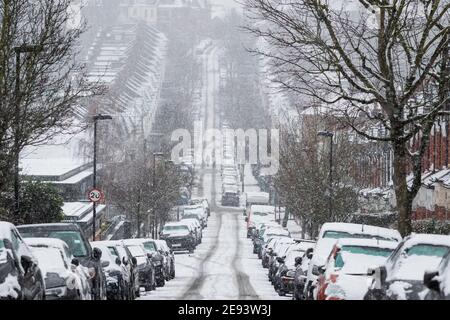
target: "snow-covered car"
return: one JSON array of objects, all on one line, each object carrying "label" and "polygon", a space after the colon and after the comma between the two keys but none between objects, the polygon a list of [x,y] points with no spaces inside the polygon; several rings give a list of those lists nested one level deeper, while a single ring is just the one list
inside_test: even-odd
[{"label": "snow-covered car", "polygon": [[251,205],[249,209],[248,215],[245,220],[247,223],[247,237],[250,238],[260,223],[272,221],[276,218],[274,216],[275,208],[274,206],[262,205]]},{"label": "snow-covered car", "polygon": [[112,254],[108,246],[102,243],[96,242],[91,242],[91,246],[94,248],[99,248],[102,252],[102,258],[101,258],[103,270],[106,276],[107,296],[107,300],[124,300],[127,298],[127,294],[128,288],[127,289],[126,279],[128,275],[126,271],[121,267],[121,261],[119,257]]},{"label": "snow-covered car", "polygon": [[443,259],[440,264],[436,271],[426,271],[424,277],[424,285],[429,289],[425,297],[425,300],[450,300],[450,251]]},{"label": "snow-covered car", "polygon": [[281,227],[282,226],[276,225],[278,226],[268,226],[264,228],[260,229],[260,232],[257,232],[254,238],[253,245],[253,252],[258,254],[258,257],[261,257],[262,253],[262,247],[267,243],[268,239],[275,237],[290,237],[290,233],[286,230]]},{"label": "snow-covered car", "polygon": [[140,295],[139,288],[140,288],[138,278],[139,280],[139,276],[137,266],[133,263],[134,259],[121,240],[116,240],[112,241],[97,241],[96,244],[101,244],[107,247],[112,255],[119,258],[121,262],[120,266],[121,266],[126,288],[126,300],[133,300]]},{"label": "snow-covered car", "polygon": [[23,238],[56,238],[65,242],[68,245],[71,255],[78,260],[81,265],[90,269],[91,278],[90,278],[92,294],[93,299],[98,300],[106,300],[106,278],[100,261],[101,253],[94,253],[88,241],[81,230],[78,225],[71,223],[52,223],[50,224],[21,225],[17,227]]},{"label": "snow-covered car", "polygon": [[277,242],[284,239],[284,237],[273,237],[268,239],[267,244],[263,247],[261,255],[262,264],[263,268],[268,268],[268,264],[271,253],[272,255],[273,249],[274,247]]},{"label": "snow-covered car", "polygon": [[134,243],[142,245],[144,249],[152,263],[153,266],[154,280],[157,287],[164,287],[167,276],[166,274],[167,266],[166,268],[167,261],[166,257],[158,245],[156,240],[149,238],[141,238],[139,239],[131,239],[125,240],[127,244]]},{"label": "snow-covered car", "polygon": [[301,262],[304,255],[307,250],[314,247],[315,243],[314,241],[306,240],[295,240],[294,244],[290,245],[286,252],[284,257],[278,257],[278,261],[279,265],[273,281],[275,290],[277,291],[280,296],[293,293],[294,289],[294,281],[296,268]]},{"label": "snow-covered car", "polygon": [[240,203],[240,197],[239,192],[237,186],[229,186],[227,185],[223,187],[223,190],[221,200],[221,205],[224,206],[229,206],[238,207]]},{"label": "snow-covered car", "polygon": [[205,210],[207,214],[208,218],[210,215],[210,207],[209,202],[207,198],[193,198],[189,201],[189,205],[197,205],[201,204]]},{"label": "snow-covered car", "polygon": [[352,238],[375,239],[387,241],[400,242],[402,238],[400,234],[397,230],[361,224],[343,223],[326,223],[322,225],[309,267],[307,275],[307,284],[305,287],[306,292],[304,294],[307,299],[315,299],[316,295],[316,284],[319,274],[319,268],[324,266],[329,255],[334,245],[338,239],[345,238]]},{"label": "snow-covered car", "polygon": [[36,258],[17,230],[15,226],[10,223],[0,221],[0,300],[41,300],[45,298],[45,284],[42,272],[39,266]]},{"label": "snow-covered car", "polygon": [[128,239],[123,241],[127,249],[136,260],[137,267],[139,276],[139,286],[144,288],[146,292],[147,291],[151,291],[156,289],[156,285],[154,267],[150,254],[146,252],[142,243],[134,241],[136,239]]},{"label": "snow-covered car", "polygon": [[368,291],[364,298],[368,300],[423,300],[427,292],[427,289],[423,282],[425,272],[431,270],[436,270],[444,257],[450,250],[450,236],[426,234],[412,234],[404,239],[389,257],[384,265],[370,270],[372,276]]},{"label": "snow-covered car", "polygon": [[306,283],[308,269],[310,261],[313,256],[313,246],[312,248],[307,249],[298,264],[296,260],[296,266],[294,278],[293,283],[293,300],[304,300],[305,298],[304,294],[305,290],[304,290]]},{"label": "snow-covered car", "polygon": [[336,242],[318,279],[317,292],[317,300],[362,300],[367,292],[368,269],[377,267],[383,264],[397,246],[397,243],[390,241],[384,241],[368,239],[359,239],[343,238]]},{"label": "snow-covered car", "polygon": [[208,227],[207,226],[207,212],[202,205],[196,205],[194,206],[187,206],[183,207],[182,217],[180,218],[185,219],[197,219],[200,224],[202,228]]},{"label": "snow-covered car", "polygon": [[161,233],[160,238],[166,241],[170,248],[174,251],[188,251],[193,254],[196,246],[196,239],[192,228],[190,224],[183,222],[170,222],[165,224],[163,228]]},{"label": "snow-covered car", "polygon": [[172,250],[170,248],[165,240],[155,240],[155,242],[158,248],[158,250],[161,254],[165,256],[165,266],[166,270],[165,273],[166,277],[166,281],[168,281],[174,278],[175,278],[175,257]]},{"label": "snow-covered car", "polygon": [[89,270],[85,267],[81,266],[77,260],[73,258],[66,243],[60,239],[50,238],[26,238],[24,241],[31,249],[38,262],[44,277],[46,289],[45,294],[47,300],[91,300],[91,291],[89,277]]},{"label": "snow-covered car", "polygon": [[180,222],[190,224],[194,230],[197,243],[197,244],[201,244],[203,235],[202,231],[202,227],[200,223],[199,223],[197,219],[188,218],[184,218],[180,220]]},{"label": "snow-covered car", "polygon": [[282,238],[283,240],[278,241],[275,245],[272,253],[269,257],[268,266],[269,271],[268,273],[268,277],[271,283],[274,284],[275,279],[275,275],[277,272],[280,264],[285,257],[288,250],[294,243],[294,240],[291,238]]}]

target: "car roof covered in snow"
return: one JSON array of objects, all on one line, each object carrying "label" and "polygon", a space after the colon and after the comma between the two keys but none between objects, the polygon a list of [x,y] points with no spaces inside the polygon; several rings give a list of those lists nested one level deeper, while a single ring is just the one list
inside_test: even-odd
[{"label": "car roof covered in snow", "polygon": [[318,238],[322,238],[326,231],[337,231],[346,232],[352,234],[366,234],[370,235],[377,236],[398,241],[403,240],[400,234],[397,230],[380,227],[368,225],[347,223],[325,223],[322,227]]},{"label": "car roof covered in snow", "polygon": [[423,244],[440,245],[449,246],[450,248],[450,235],[427,234],[426,234],[412,234],[406,238],[405,239],[405,247],[409,247],[413,246],[417,244]]},{"label": "car roof covered in snow", "polygon": [[398,245],[398,243],[391,241],[387,241],[372,239],[349,238],[348,238],[344,238],[337,240],[336,245],[337,246],[339,247],[348,246],[373,247],[392,249],[395,249]]},{"label": "car roof covered in snow", "polygon": [[63,241],[59,239],[53,238],[25,238],[24,240],[27,245],[35,247],[50,247],[54,248],[63,249],[65,250],[69,248],[66,242]]},{"label": "car roof covered in snow", "polygon": [[21,225],[17,226],[18,231],[29,229],[36,229],[41,228],[39,229],[58,230],[63,230],[80,231],[80,229],[77,224],[71,223],[50,223],[46,224],[35,224]]}]

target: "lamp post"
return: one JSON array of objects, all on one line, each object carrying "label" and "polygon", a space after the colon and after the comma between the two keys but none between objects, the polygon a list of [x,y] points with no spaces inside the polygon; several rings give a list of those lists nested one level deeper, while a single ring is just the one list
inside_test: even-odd
[{"label": "lamp post", "polygon": [[20,201],[19,197],[20,189],[19,165],[20,153],[20,143],[19,139],[20,131],[20,105],[21,101],[20,92],[21,68],[21,55],[27,53],[37,53],[42,51],[42,46],[36,45],[21,45],[13,48],[16,57],[15,84],[15,109],[14,134],[15,134],[14,143],[14,210],[16,219],[18,219],[20,214]]},{"label": "lamp post", "polygon": [[156,158],[159,157],[164,157],[164,153],[160,152],[156,152],[154,153],[153,154],[153,166],[154,164],[153,173],[153,191],[154,197],[152,205],[152,209],[154,217],[154,231],[153,238],[156,238],[158,235],[158,218],[156,214],[155,206],[156,202]]},{"label": "lamp post", "polygon": [[[96,189],[97,185],[97,132],[97,123],[100,119],[100,121],[105,120],[112,120],[112,117],[109,115],[98,114],[93,117],[94,123],[94,145],[93,166],[93,189]],[[96,239],[96,202],[93,202],[93,241],[97,240]]]},{"label": "lamp post", "polygon": [[329,164],[329,212],[330,218],[333,218],[333,202],[332,204],[333,198],[333,141],[334,133],[329,131],[319,131],[317,136],[325,137],[330,139],[330,143]]}]

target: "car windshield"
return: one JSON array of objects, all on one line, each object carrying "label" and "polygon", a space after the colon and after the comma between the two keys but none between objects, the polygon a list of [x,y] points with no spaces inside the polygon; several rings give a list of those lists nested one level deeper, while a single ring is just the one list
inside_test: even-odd
[{"label": "car windshield", "polygon": [[150,241],[148,241],[143,243],[145,249],[152,252],[155,252],[157,249],[154,242]]},{"label": "car windshield", "polygon": [[117,247],[112,246],[108,246],[108,249],[111,254],[112,255],[116,257],[119,257],[119,254],[116,248]]},{"label": "car windshield", "polygon": [[345,262],[343,258],[343,254],[347,253],[354,254],[370,256],[383,257],[388,257],[392,253],[393,249],[387,248],[374,247],[358,246],[343,246],[337,255],[335,261],[335,268],[341,268],[344,266]]},{"label": "car windshield", "polygon": [[325,232],[323,238],[330,238],[334,239],[349,238],[368,239],[387,240],[392,240],[392,239],[376,235],[367,234],[347,233],[349,232],[339,231],[334,231],[330,230]]},{"label": "car windshield", "polygon": [[173,225],[169,226],[165,226],[163,229],[163,231],[167,232],[170,231],[183,231],[183,230],[187,231],[189,230],[187,226],[185,225]]},{"label": "car windshield", "polygon": [[419,244],[405,250],[408,256],[414,256],[412,255],[423,256],[429,256],[444,257],[449,251],[449,247],[445,246],[434,245],[426,244]]}]

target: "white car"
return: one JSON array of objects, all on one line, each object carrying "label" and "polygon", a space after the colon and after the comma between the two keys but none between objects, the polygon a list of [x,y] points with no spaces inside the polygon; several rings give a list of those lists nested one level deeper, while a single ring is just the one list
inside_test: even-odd
[{"label": "white car", "polygon": [[91,290],[89,282],[89,272],[87,268],[77,263],[71,254],[68,245],[63,241],[59,239],[49,238],[27,238],[23,240],[31,249],[34,255],[37,259],[45,280],[46,288],[46,300],[91,300]]},{"label": "white car", "polygon": [[305,287],[305,296],[309,299],[314,299],[316,296],[316,282],[319,275],[319,268],[324,266],[329,255],[334,245],[338,239],[345,238],[352,238],[375,239],[388,241],[392,241],[398,243],[403,239],[397,230],[367,225],[346,223],[325,223],[321,228],[318,238],[308,270],[307,277],[307,284]]}]

